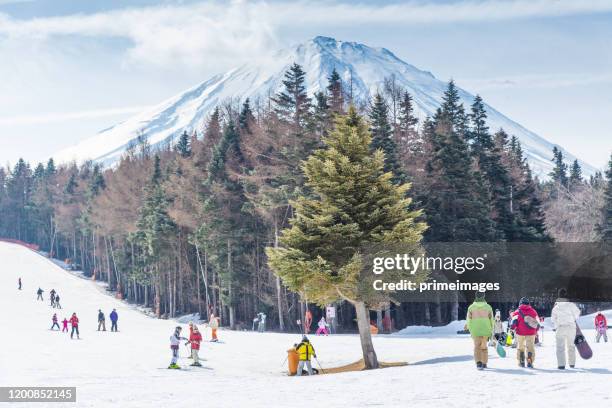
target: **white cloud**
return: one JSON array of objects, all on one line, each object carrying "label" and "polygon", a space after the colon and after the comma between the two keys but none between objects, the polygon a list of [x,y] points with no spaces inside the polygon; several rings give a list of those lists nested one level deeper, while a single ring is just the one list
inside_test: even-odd
[{"label": "white cloud", "polygon": [[581,87],[599,84],[612,84],[612,74],[594,74],[582,73],[580,74],[529,74],[494,78],[462,79],[460,78],[456,81],[466,88],[478,91],[516,88],[519,89],[556,89],[566,87]]},{"label": "white cloud", "polygon": [[28,125],[49,123],[58,122],[64,122],[70,120],[87,119],[102,118],[100,117],[114,116],[137,113],[147,110],[151,106],[130,106],[130,107],[90,110],[71,112],[50,113],[30,115],[22,115],[6,117],[0,117],[0,125]]},{"label": "white cloud", "polygon": [[19,20],[0,14],[0,35],[15,40],[44,40],[64,35],[123,38],[131,41],[126,53],[126,62],[153,63],[164,66],[181,64],[198,66],[223,65],[230,61],[240,61],[262,57],[277,46],[276,32],[279,27],[307,27],[315,25],[354,26],[369,24],[415,24],[488,21],[591,13],[612,12],[612,2],[608,0],[511,0],[507,1],[485,0],[466,0],[452,3],[430,2],[413,2],[382,5],[377,4],[299,1],[295,2],[274,2],[237,0],[229,2],[209,2],[114,10],[96,13]]}]

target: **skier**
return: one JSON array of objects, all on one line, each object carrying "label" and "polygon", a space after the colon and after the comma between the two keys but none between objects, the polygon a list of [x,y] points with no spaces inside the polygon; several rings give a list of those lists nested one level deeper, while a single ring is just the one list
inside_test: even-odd
[{"label": "skier", "polygon": [[101,327],[103,331],[106,331],[105,324],[105,316],[103,312],[99,309],[98,314],[98,327],[97,331],[101,331],[100,330]]},{"label": "skier", "polygon": [[118,315],[116,311],[116,309],[113,309],[109,316],[111,321],[111,331],[117,332],[118,330],[117,321],[118,323]]},{"label": "skier", "polygon": [[39,287],[39,289],[37,291],[37,300],[45,301],[44,300],[42,295],[44,291]]},{"label": "skier", "polygon": [[576,350],[574,344],[574,340],[576,336],[576,321],[580,315],[580,309],[566,298],[568,292],[564,289],[559,290],[559,297],[556,301],[551,313],[551,319],[555,330],[556,350],[558,365],[558,369],[563,370],[566,364],[566,353],[565,349],[567,348],[568,357],[570,368],[574,368],[576,360]]},{"label": "skier", "polygon": [[56,294],[55,298],[55,302],[54,307],[60,309],[62,309],[60,302],[60,298],[59,295]]},{"label": "skier", "polygon": [[472,337],[474,345],[474,357],[477,369],[481,370],[487,368],[488,358],[488,345],[487,347],[488,337],[492,334],[494,320],[492,307],[485,301],[485,291],[480,291],[476,293],[474,302],[469,307],[467,312],[466,325]]},{"label": "skier", "polygon": [[22,281],[20,276],[18,279],[18,290],[22,290]]},{"label": "skier", "polygon": [[306,312],[305,311],[304,328],[304,333],[308,335],[312,324],[313,317],[311,312],[308,308]]},{"label": "skier", "polygon": [[186,338],[180,336],[182,329],[179,325],[175,329],[174,334],[170,338],[171,343],[170,347],[172,351],[172,359],[170,364],[168,368],[171,369],[180,369],[177,363],[178,359],[179,345],[181,340],[189,340]]},{"label": "skier", "polygon": [[607,343],[608,339],[607,334],[607,320],[605,316],[598,309],[598,312],[595,318],[595,327],[597,332],[596,341],[598,344],[602,336],[603,336],[605,342]]},{"label": "skier", "polygon": [[218,342],[217,334],[217,330],[219,326],[219,318],[215,317],[213,313],[211,313],[208,325],[211,329],[212,334],[211,335],[211,342]]},{"label": "skier", "polygon": [[533,364],[535,359],[535,340],[536,334],[539,328],[539,318],[537,313],[530,304],[530,300],[526,297],[521,298],[519,306],[515,313],[516,317],[512,324],[515,331],[518,346],[517,349],[517,359],[520,367],[526,367],[533,368]]},{"label": "skier", "polygon": [[56,293],[55,289],[52,289],[50,292],[50,306],[54,307],[55,301],[55,297]]},{"label": "skier", "polygon": [[78,328],[79,320],[76,314],[77,313],[73,313],[70,319],[70,323],[72,327],[71,334],[71,340],[76,332],[77,338],[78,339],[80,339],[79,330]]},{"label": "skier", "polygon": [[327,328],[328,325],[326,321],[324,316],[322,316],[318,323],[318,328],[316,332],[316,335],[324,334],[325,335],[329,335],[329,332]]},{"label": "skier", "polygon": [[188,343],[185,344],[191,344],[191,356],[194,361],[190,366],[201,366],[199,360],[199,356],[200,344],[202,340],[202,336],[197,326],[193,325],[192,330],[190,334]]},{"label": "skier", "polygon": [[58,322],[57,314],[55,312],[52,317],[52,326],[50,330],[53,330],[56,325],[59,332],[60,328]]},{"label": "skier", "polygon": [[67,333],[68,331],[68,319],[66,318],[65,317],[62,323],[63,323],[62,333],[65,332]]},{"label": "skier", "polygon": [[295,347],[299,357],[299,361],[296,375],[301,377],[305,365],[309,376],[310,375],[313,375],[313,371],[311,362],[311,358],[314,357],[316,358],[316,354],[314,349],[306,335],[304,335],[301,342],[297,345]]},{"label": "skier", "polygon": [[265,332],[265,327],[266,317],[267,317],[265,313],[261,312],[259,314],[258,331],[261,333]]}]

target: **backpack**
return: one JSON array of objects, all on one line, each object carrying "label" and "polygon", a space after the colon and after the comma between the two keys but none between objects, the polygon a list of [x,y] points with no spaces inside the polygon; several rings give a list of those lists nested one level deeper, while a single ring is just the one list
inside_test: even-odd
[{"label": "backpack", "polygon": [[533,329],[537,329],[541,326],[540,325],[537,319],[531,316],[526,316],[523,312],[519,310],[518,312],[522,317],[524,321],[527,326]]}]

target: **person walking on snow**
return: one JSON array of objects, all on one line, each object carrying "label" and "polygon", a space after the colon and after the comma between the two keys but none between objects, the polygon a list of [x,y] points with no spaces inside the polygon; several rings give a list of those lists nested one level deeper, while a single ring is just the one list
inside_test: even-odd
[{"label": "person walking on snow", "polygon": [[101,327],[103,331],[106,331],[105,324],[105,316],[103,312],[99,309],[98,314],[98,326],[97,331],[100,331]]},{"label": "person walking on snow", "polygon": [[573,303],[567,299],[567,292],[564,288],[559,291],[559,297],[556,301],[551,313],[551,319],[555,330],[556,350],[558,369],[563,370],[566,365],[566,348],[570,367],[574,369],[576,360],[576,352],[574,342],[576,335],[576,321],[580,315],[580,309]]},{"label": "person walking on snow", "polygon": [[76,332],[77,338],[78,339],[80,339],[79,331],[78,326],[79,324],[79,320],[76,314],[77,313],[73,313],[70,319],[70,323],[72,328],[71,333],[71,340]]},{"label": "person walking on snow", "polygon": [[50,330],[53,330],[56,325],[59,332],[60,328],[58,322],[57,314],[55,313],[54,312],[52,319],[52,326]]},{"label": "person walking on snow", "polygon": [[490,345],[495,346],[497,342],[504,342],[504,335],[503,322],[501,319],[501,313],[498,308],[495,312],[495,316],[494,318],[492,338],[491,337]]},{"label": "person walking on snow", "polygon": [[313,317],[311,312],[308,308],[305,313],[304,324],[304,333],[308,335],[312,324]]},{"label": "person walking on snow", "polygon": [[18,279],[18,290],[22,290],[22,281],[20,276]]},{"label": "person walking on snow", "polygon": [[202,340],[202,336],[197,326],[193,325],[190,333],[189,340],[187,344],[191,344],[191,356],[194,361],[190,366],[201,366],[199,360],[199,356],[200,344]]},{"label": "person walking on snow", "polygon": [[324,334],[325,335],[329,335],[329,333],[327,327],[328,325],[326,321],[324,316],[319,320],[318,324],[318,328],[316,332],[316,335]]},{"label": "person walking on snow", "polygon": [[262,333],[265,332],[265,327],[266,319],[267,317],[265,313],[261,312],[262,313],[259,313],[258,332]]},{"label": "person walking on snow", "polygon": [[37,300],[45,301],[44,300],[42,295],[44,291],[39,287],[39,289],[37,291]]},{"label": "person walking on snow", "polygon": [[536,334],[539,328],[539,318],[537,313],[530,304],[530,300],[526,297],[521,298],[519,306],[515,313],[516,319],[512,322],[515,332],[517,340],[517,359],[520,367],[526,367],[533,368],[533,364],[535,359],[535,340]]},{"label": "person walking on snow", "polygon": [[494,321],[492,307],[485,301],[485,291],[476,292],[475,301],[468,307],[466,325],[471,335],[474,345],[474,358],[477,368],[480,370],[487,368],[488,360],[488,339],[493,330]]},{"label": "person walking on snow", "polygon": [[306,335],[304,335],[301,342],[296,346],[296,350],[299,356],[299,361],[296,376],[301,376],[305,365],[307,369],[308,375],[313,376],[313,371],[311,362],[311,358],[314,357],[316,358],[316,354],[314,349]]},{"label": "person walking on snow", "polygon": [[118,319],[118,315],[116,311],[116,309],[113,309],[109,316],[111,321],[111,332],[117,332],[118,330],[118,324],[117,326]]},{"label": "person walking on snow", "polygon": [[608,340],[607,333],[607,320],[605,316],[598,309],[598,312],[595,318],[595,328],[597,333],[596,337],[596,341],[598,344],[600,340],[603,335],[604,340],[607,344]]},{"label": "person walking on snow", "polygon": [[68,319],[66,318],[64,318],[63,322],[62,333],[65,332],[67,333],[69,331],[68,328]]},{"label": "person walking on snow", "polygon": [[55,298],[55,302],[54,307],[60,309],[62,309],[60,302],[60,298],[59,295],[56,294]]},{"label": "person walking on snow", "polygon": [[50,306],[53,307],[54,307],[55,303],[55,297],[56,293],[55,289],[52,289],[50,292]]},{"label": "person walking on snow", "polygon": [[180,369],[177,363],[178,359],[179,347],[181,340],[187,340],[189,339],[180,336],[182,329],[180,326],[177,326],[173,334],[170,338],[170,347],[172,351],[172,359],[170,364],[168,368],[171,369]]},{"label": "person walking on snow", "polygon": [[211,313],[208,325],[211,329],[211,342],[218,342],[217,334],[217,330],[219,326],[219,318],[213,315],[215,314]]}]

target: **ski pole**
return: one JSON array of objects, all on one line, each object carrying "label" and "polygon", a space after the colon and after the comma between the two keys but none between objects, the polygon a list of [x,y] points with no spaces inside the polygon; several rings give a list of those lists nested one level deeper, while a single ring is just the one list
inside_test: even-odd
[{"label": "ski pole", "polygon": [[314,357],[315,359],[315,360],[319,366],[323,374],[325,374],[325,372],[318,359],[316,358],[318,357]]}]

